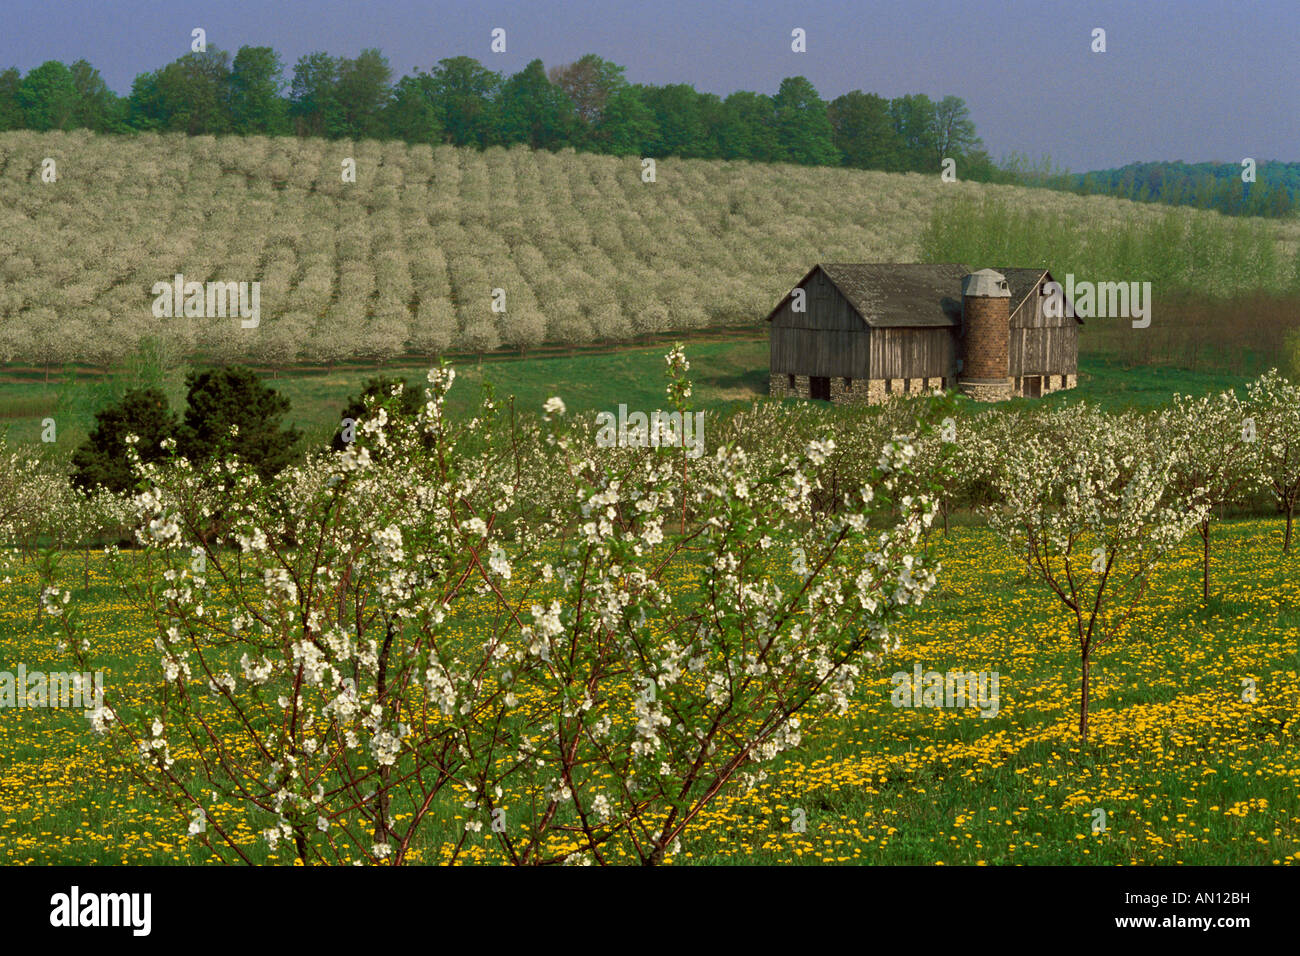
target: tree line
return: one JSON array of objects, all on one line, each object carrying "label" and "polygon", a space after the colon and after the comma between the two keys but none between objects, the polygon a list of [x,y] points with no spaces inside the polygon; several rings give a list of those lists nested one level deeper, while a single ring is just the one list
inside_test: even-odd
[{"label": "tree line", "polygon": [[353,59],[316,51],[300,58],[290,72],[273,48],[244,46],[233,56],[217,48],[187,54],[160,69],[136,76],[129,95],[117,97],[90,63],[49,61],[23,75],[14,67],[0,73],[0,131],[88,129],[106,134],[145,131],[221,134],[291,135],[485,147],[523,144],[536,149],[572,149],[620,155],[671,156],[856,167],[894,171],[937,171],[943,158],[956,158],[962,178],[990,179],[996,172],[961,97],[912,94],[890,99],[856,90],[827,102],[804,76],[784,78],[774,96],[742,90],[723,98],[681,83],[658,86],[628,82],[621,66],[593,54],[549,70],[537,59],[512,76],[493,71],[467,55],[443,59],[435,67],[398,78],[379,49],[366,49]]},{"label": "tree line", "polygon": [[1283,217],[1292,213],[1297,207],[1296,195],[1300,193],[1300,163],[1261,162],[1257,165],[1255,182],[1242,182],[1242,166],[1229,163],[1161,163],[1132,163],[1116,169],[1101,170],[1075,176],[1071,185],[1076,191],[1103,194],[1140,201],[1151,201],[1216,209],[1230,215]]},{"label": "tree line", "polygon": [[24,76],[14,67],[0,73],[0,131],[88,129],[106,134],[150,131],[200,134],[291,135],[485,147],[523,144],[535,149],[572,149],[610,154],[776,162],[900,172],[938,172],[944,159],[955,159],[959,179],[1038,186],[1145,201],[1210,208],[1234,215],[1284,217],[1295,212],[1300,164],[1260,162],[1257,182],[1243,183],[1234,164],[1143,163],[1077,175],[1014,152],[995,164],[980,139],[963,99],[909,94],[890,99],[857,89],[826,102],[805,76],[785,77],[775,95],[740,90],[722,98],[681,83],[659,86],[627,82],[625,68],[594,54],[548,70],[538,58],[513,75],[492,71],[470,56],[452,57],[397,79],[383,52],[370,47],[353,59],[316,51],[300,58],[290,72],[274,48],[244,45],[234,56],[215,47],[187,54],[157,70],[137,75],[127,97],[116,96],[89,61],[47,61]]},{"label": "tree line", "polygon": [[1000,163],[999,169],[1009,182],[1050,188],[1088,195],[1097,194],[1136,201],[1216,210],[1228,215],[1282,218],[1294,213],[1300,193],[1300,163],[1273,161],[1251,162],[1252,181],[1243,180],[1245,162],[1133,162],[1117,168],[1074,173],[1058,168],[1047,157],[1035,163],[1022,154],[1013,154]]}]

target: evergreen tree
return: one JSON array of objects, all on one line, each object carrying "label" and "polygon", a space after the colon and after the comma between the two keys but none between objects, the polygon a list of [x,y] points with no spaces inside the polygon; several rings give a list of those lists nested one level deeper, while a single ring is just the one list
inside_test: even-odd
[{"label": "evergreen tree", "polygon": [[[341,451],[347,447],[342,428],[342,420],[351,419],[358,430],[367,415],[367,403],[372,405],[387,404],[389,416],[400,415],[410,420],[414,420],[424,402],[423,388],[419,386],[412,387],[405,378],[391,378],[382,376],[364,381],[360,394],[349,398],[340,415],[340,427],[335,432],[330,445],[337,451]],[[400,384],[403,390],[399,401],[390,402],[392,388]]]},{"label": "evergreen tree", "polygon": [[291,407],[288,399],[264,385],[250,369],[238,365],[191,373],[187,377],[187,407],[177,431],[178,453],[195,463],[234,456],[250,464],[265,478],[273,476],[294,460],[301,433],[295,429],[280,429],[281,420]]},{"label": "evergreen tree", "polygon": [[176,427],[175,417],[168,408],[166,396],[158,388],[129,390],[118,403],[96,413],[96,424],[85,441],[72,455],[72,481],[76,486],[88,490],[101,486],[115,492],[124,492],[135,486],[126,454],[125,438],[133,433],[139,440],[135,447],[144,462],[155,462],[166,456],[160,442],[173,435]]}]

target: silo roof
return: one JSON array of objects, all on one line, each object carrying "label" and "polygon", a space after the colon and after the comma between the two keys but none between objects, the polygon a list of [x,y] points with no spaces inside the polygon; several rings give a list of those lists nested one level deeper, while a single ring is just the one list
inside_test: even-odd
[{"label": "silo roof", "polygon": [[962,296],[968,296],[994,298],[1011,297],[1011,293],[1006,277],[995,270],[986,268],[970,273],[962,278]]}]

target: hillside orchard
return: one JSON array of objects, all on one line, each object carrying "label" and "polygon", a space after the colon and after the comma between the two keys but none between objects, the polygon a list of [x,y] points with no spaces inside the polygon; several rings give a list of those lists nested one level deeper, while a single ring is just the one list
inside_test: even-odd
[{"label": "hillside orchard", "polygon": [[[1289,287],[1300,231],[1295,220],[1240,220],[1222,254],[1243,250],[1240,271],[1215,262],[1131,260],[1167,248],[1208,249],[1218,214],[1016,187],[940,181],[937,176],[729,161],[658,158],[652,182],[644,180],[641,158],[493,147],[486,150],[390,142],[142,133],[128,138],[79,132],[0,133],[0,363],[117,365],[146,340],[174,355],[279,367],[295,362],[380,361],[411,352],[431,359],[446,352],[629,340],[642,334],[726,324],[755,325],[814,262],[830,261],[920,261],[923,255],[1015,256],[1023,266],[1048,261],[1057,270],[1105,269],[1204,287],[1213,272],[1215,294]],[[935,224],[967,222],[949,201],[997,199],[1035,219],[1034,243],[1006,245],[996,228],[957,238]],[[259,283],[259,315],[241,319],[208,295],[218,283]],[[208,294],[184,297],[184,315],[155,316],[155,284],[171,285],[179,274]]]}]

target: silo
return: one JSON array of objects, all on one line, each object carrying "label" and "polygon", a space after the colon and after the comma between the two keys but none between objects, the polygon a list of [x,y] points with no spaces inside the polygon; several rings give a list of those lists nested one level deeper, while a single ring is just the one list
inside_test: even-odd
[{"label": "silo", "polygon": [[1013,397],[1013,382],[1009,375],[1009,319],[1010,293],[1005,276],[991,269],[983,269],[965,276],[962,281],[963,339],[963,365],[957,387],[965,394],[977,401],[997,401]]}]

